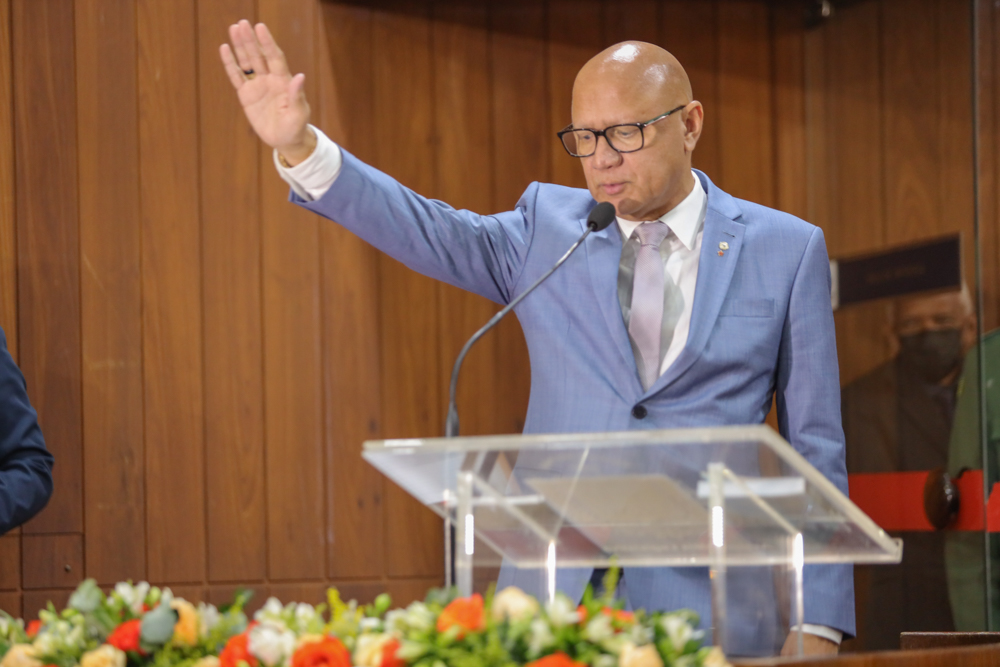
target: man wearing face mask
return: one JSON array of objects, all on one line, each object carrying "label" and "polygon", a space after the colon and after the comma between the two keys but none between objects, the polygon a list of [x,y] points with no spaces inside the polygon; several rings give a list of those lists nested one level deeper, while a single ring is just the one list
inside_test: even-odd
[{"label": "man wearing face mask", "polygon": [[[975,345],[976,321],[968,289],[958,291],[904,298],[895,303],[892,337],[897,353],[892,359],[842,389],[842,413],[847,449],[848,473],[877,473],[933,470],[948,465],[949,445],[966,352]],[[899,566],[857,567],[858,589],[867,588],[867,594],[859,594],[859,600],[867,599],[867,613],[859,608],[859,638],[867,649],[898,649],[900,631],[954,631],[944,564],[944,534],[940,532],[909,532],[897,535],[905,539],[904,560]]]}]

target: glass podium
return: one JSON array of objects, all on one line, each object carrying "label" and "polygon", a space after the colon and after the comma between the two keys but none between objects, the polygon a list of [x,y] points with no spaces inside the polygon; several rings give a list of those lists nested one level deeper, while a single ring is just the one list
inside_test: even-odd
[{"label": "glass podium", "polygon": [[481,544],[502,557],[505,567],[537,571],[543,583],[539,590],[551,599],[555,596],[557,572],[565,568],[636,567],[707,567],[709,571],[713,641],[726,649],[728,596],[741,594],[727,583],[734,568],[770,567],[779,592],[771,598],[783,611],[786,627],[802,629],[804,565],[823,563],[899,563],[903,544],[883,531],[769,426],[757,426],[637,431],[615,433],[385,440],[365,442],[363,458],[454,526],[455,545],[446,545],[446,578],[464,595],[472,594],[473,564]]}]

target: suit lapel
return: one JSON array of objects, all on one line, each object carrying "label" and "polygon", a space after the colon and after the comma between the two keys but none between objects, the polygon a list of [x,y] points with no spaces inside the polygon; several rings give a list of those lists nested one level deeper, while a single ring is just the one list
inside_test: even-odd
[{"label": "suit lapel", "polygon": [[[642,392],[631,344],[622,317],[617,290],[618,277],[622,248],[621,233],[618,224],[614,222],[602,231],[589,234],[584,244],[587,255],[590,275],[599,306],[609,331],[611,342],[621,356],[636,392]],[[586,221],[581,219],[581,230],[585,228]]]},{"label": "suit lapel", "polygon": [[[715,187],[705,175],[697,172],[708,195],[707,207],[688,339],[682,352],[664,374],[660,376],[647,393],[651,395],[663,389],[685,372],[701,354],[713,329],[728,291],[741,250],[745,226],[736,220],[741,216],[741,211],[732,197]],[[719,255],[721,242],[729,247]]]}]

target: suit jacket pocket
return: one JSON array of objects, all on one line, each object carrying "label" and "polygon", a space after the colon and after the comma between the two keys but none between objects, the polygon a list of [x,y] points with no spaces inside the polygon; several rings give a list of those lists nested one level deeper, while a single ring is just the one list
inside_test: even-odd
[{"label": "suit jacket pocket", "polygon": [[724,304],[720,315],[724,317],[747,317],[770,318],[774,317],[774,299],[741,299],[739,300],[728,300]]}]

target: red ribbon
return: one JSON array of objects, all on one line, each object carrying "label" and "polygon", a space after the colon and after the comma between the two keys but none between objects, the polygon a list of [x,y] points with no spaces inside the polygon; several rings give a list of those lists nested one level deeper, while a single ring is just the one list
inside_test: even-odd
[{"label": "red ribbon", "polygon": [[[849,475],[849,493],[851,500],[882,528],[888,531],[934,531],[924,512],[923,491],[929,471],[911,472],[881,473],[862,473]],[[955,519],[945,530],[1000,532],[1000,483],[994,484],[987,504],[983,499],[983,471],[970,469],[955,481],[960,493],[959,511]]]}]

